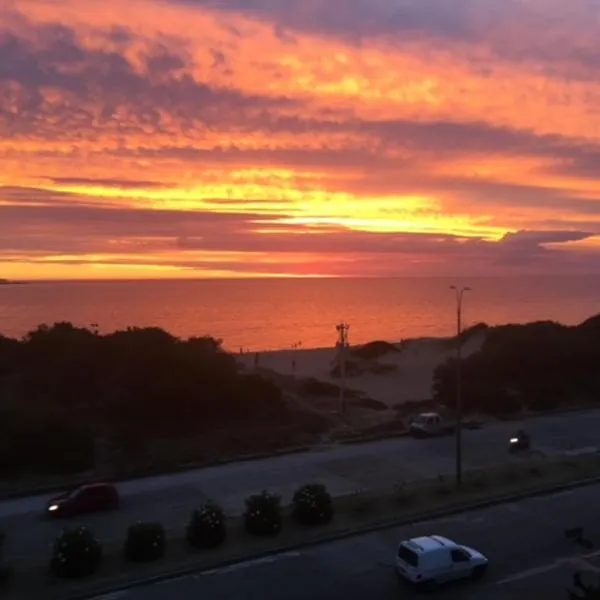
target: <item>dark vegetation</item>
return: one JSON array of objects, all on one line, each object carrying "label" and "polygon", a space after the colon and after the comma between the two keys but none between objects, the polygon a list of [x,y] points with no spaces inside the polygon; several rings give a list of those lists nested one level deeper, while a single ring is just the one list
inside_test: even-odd
[{"label": "dark vegetation", "polygon": [[[224,351],[219,340],[203,337],[181,340],[158,328],[132,328],[105,335],[66,322],[40,326],[20,340],[0,336],[0,478],[96,472],[109,477],[126,477],[142,472],[158,472],[191,463],[225,460],[251,453],[268,453],[316,442],[332,425],[327,419],[288,400],[285,384],[271,372],[246,373],[239,367],[234,356]],[[465,410],[507,416],[526,408],[537,411],[596,402],[600,395],[600,315],[572,328],[549,322],[491,327],[481,323],[463,332],[463,341],[484,330],[487,336],[480,351],[463,359],[463,398]],[[394,345],[376,341],[353,350],[349,373],[372,370],[376,358],[398,350]],[[435,403],[453,408],[455,400],[455,364],[452,360],[435,370]],[[293,391],[313,397],[338,395],[338,385],[305,379]],[[364,407],[382,411],[385,407],[349,390],[347,396]]]},{"label": "dark vegetation", "polygon": [[73,579],[87,577],[96,572],[100,565],[102,558],[102,549],[100,544],[90,531],[84,527],[74,529],[65,529],[55,540],[50,563],[50,570],[56,577]]},{"label": "dark vegetation", "polygon": [[245,500],[246,508],[244,515],[244,520],[246,529],[250,534],[258,536],[269,536],[276,535],[281,531],[283,523],[281,503],[281,496],[265,491],[258,494],[252,495]]},{"label": "dark vegetation", "polygon": [[[160,467],[169,468],[177,463],[238,455],[247,451],[270,450],[286,446],[303,429],[305,416],[310,433],[323,427],[323,423],[313,423],[314,417],[290,409],[279,386],[264,376],[241,372],[233,356],[223,350],[219,341],[208,336],[181,340],[158,328],[133,328],[105,335],[67,323],[59,323],[52,326],[40,326],[20,340],[0,336],[0,477],[34,474],[65,474],[91,471],[95,468],[107,469],[111,476],[120,474],[121,464],[133,470],[139,467],[137,461],[150,461],[150,457],[159,455]],[[182,451],[186,440],[190,441],[188,450]]]},{"label": "dark vegetation", "polygon": [[293,497],[292,504],[292,517],[298,524],[310,526],[325,524],[330,522],[333,517],[333,501],[325,485],[314,483],[312,484],[307,484],[296,491]]},{"label": "dark vegetation", "polygon": [[[589,319],[577,326],[569,327],[553,322],[538,322],[522,325],[510,325],[486,328],[483,324],[475,327],[488,330],[481,350],[462,359],[463,381],[463,404],[465,410],[499,416],[509,416],[523,410],[544,411],[565,407],[596,403],[600,400],[600,315]],[[451,360],[436,369],[434,376],[434,400],[451,408],[455,405],[455,361]]]},{"label": "dark vegetation", "polygon": [[370,360],[375,360],[391,353],[395,353],[400,352],[400,349],[395,345],[385,341],[377,340],[360,346],[351,350],[351,355],[359,359]]},{"label": "dark vegetation", "polygon": [[186,530],[186,540],[191,547],[197,549],[205,549],[217,547],[225,541],[227,533],[226,528],[226,518],[224,512],[221,507],[214,503],[210,502],[200,508],[193,511]]}]

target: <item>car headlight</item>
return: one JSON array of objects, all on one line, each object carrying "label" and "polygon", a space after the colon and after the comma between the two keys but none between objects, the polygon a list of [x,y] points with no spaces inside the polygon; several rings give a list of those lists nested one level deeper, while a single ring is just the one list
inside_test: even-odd
[{"label": "car headlight", "polygon": [[58,510],[59,506],[57,504],[53,504],[48,507],[48,509],[50,512],[54,512],[54,511]]}]

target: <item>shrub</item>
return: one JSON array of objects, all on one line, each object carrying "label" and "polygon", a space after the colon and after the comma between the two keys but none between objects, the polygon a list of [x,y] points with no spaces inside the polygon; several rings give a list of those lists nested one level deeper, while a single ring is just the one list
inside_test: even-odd
[{"label": "shrub", "polygon": [[79,528],[63,530],[55,540],[50,566],[51,572],[58,577],[69,578],[79,578],[91,575],[98,569],[102,558],[102,548],[91,532],[83,526]]},{"label": "shrub", "polygon": [[249,533],[259,536],[275,535],[279,533],[282,527],[281,501],[280,496],[264,491],[259,494],[252,495],[246,499],[245,523],[246,528]]},{"label": "shrub", "polygon": [[164,528],[160,523],[144,522],[139,522],[129,527],[124,549],[124,553],[127,560],[134,562],[149,562],[157,560],[164,556],[166,548],[166,537]]},{"label": "shrub", "polygon": [[390,353],[396,353],[400,352],[398,347],[385,341],[379,340],[367,343],[351,350],[352,355],[362,359],[372,360],[377,359]]},{"label": "shrub", "polygon": [[292,516],[295,521],[303,525],[316,525],[328,523],[332,520],[334,512],[332,499],[324,485],[315,483],[304,485],[295,492],[292,502]]},{"label": "shrub", "polygon": [[198,549],[213,548],[218,546],[223,543],[226,537],[226,520],[224,512],[219,506],[213,503],[207,503],[199,509],[194,510],[189,521],[186,532],[186,541],[193,547]]}]

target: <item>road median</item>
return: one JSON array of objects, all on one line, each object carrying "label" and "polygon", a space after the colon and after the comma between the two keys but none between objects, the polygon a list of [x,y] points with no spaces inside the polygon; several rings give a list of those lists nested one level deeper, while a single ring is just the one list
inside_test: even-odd
[{"label": "road median", "polygon": [[466,472],[462,487],[457,490],[453,478],[443,477],[408,483],[401,481],[391,482],[388,486],[370,490],[357,489],[353,493],[334,499],[335,516],[330,524],[312,527],[302,527],[291,521],[289,508],[284,509],[284,524],[280,534],[272,537],[254,537],[245,531],[242,517],[229,518],[227,538],[224,544],[212,550],[192,550],[185,542],[185,522],[180,527],[167,532],[167,551],[164,558],[156,562],[139,565],[126,562],[123,556],[123,539],[103,543],[104,558],[98,572],[85,580],[71,581],[60,580],[50,575],[48,565],[50,556],[45,564],[14,564],[15,576],[12,586],[5,592],[9,599],[74,600],[109,593],[124,587],[186,575],[358,534],[464,511],[593,482],[600,478],[600,455],[594,454],[547,459],[540,457],[525,459],[506,465]]}]

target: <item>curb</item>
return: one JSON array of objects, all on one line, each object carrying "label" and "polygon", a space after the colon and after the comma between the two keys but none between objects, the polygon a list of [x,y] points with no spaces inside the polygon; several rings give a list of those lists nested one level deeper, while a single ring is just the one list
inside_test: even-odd
[{"label": "curb", "polygon": [[169,572],[120,584],[101,586],[92,591],[76,592],[70,595],[61,592],[57,595],[47,597],[52,600],[89,600],[101,596],[106,596],[122,591],[146,585],[150,585],[195,574],[199,574],[235,564],[268,557],[293,550],[302,549],[395,527],[436,519],[464,512],[469,512],[489,507],[535,497],[543,496],[562,491],[600,483],[600,476],[579,480],[573,482],[548,486],[535,490],[505,495],[452,507],[430,511],[412,518],[407,517],[394,519],[341,532],[325,534],[312,540],[291,545],[283,545],[270,549],[230,559],[221,560],[209,565],[175,569]]}]

